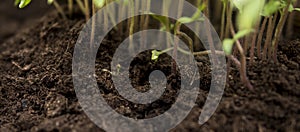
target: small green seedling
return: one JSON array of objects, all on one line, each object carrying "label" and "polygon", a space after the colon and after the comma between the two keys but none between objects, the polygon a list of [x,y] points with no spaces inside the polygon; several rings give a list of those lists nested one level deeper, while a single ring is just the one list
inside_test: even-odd
[{"label": "small green seedling", "polygon": [[155,62],[156,62],[161,54],[165,53],[174,49],[173,47],[166,49],[162,51],[153,50],[151,51],[152,53],[151,60]]}]

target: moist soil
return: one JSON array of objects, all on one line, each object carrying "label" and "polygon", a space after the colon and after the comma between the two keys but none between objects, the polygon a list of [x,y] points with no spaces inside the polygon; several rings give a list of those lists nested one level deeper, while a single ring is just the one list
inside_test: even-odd
[{"label": "moist soil", "polygon": [[[93,123],[86,115],[78,102],[72,80],[72,55],[76,41],[85,22],[83,18],[74,18],[67,20],[62,20],[56,13],[52,12],[30,27],[23,30],[11,38],[3,42],[0,47],[0,131],[104,131]],[[196,57],[201,82],[196,104],[188,116],[171,131],[272,131],[276,130],[287,131],[300,131],[300,72],[299,68],[300,56],[300,41],[295,39],[281,41],[278,54],[278,63],[256,60],[253,65],[248,65],[248,76],[255,89],[250,91],[242,84],[239,78],[239,73],[235,66],[229,67],[229,73],[223,97],[216,111],[210,119],[202,126],[198,124],[198,119],[209,91],[211,76],[210,62],[207,56]],[[137,105],[121,97],[116,91],[111,80],[112,74],[102,69],[109,69],[112,55],[124,36],[111,31],[102,43],[103,47],[97,53],[96,67],[97,81],[101,94],[113,109],[123,115],[132,118],[141,119],[150,118],[161,114],[170,108],[176,99],[180,84],[176,83],[180,78],[179,73],[173,74],[173,60],[165,54],[155,64],[151,60],[151,54],[149,50],[138,55],[131,63],[130,73],[131,83],[137,90],[143,92],[150,89],[147,76],[154,70],[161,70],[165,75],[167,79],[166,91],[159,99],[148,105]],[[192,73],[189,78],[194,78]]]}]

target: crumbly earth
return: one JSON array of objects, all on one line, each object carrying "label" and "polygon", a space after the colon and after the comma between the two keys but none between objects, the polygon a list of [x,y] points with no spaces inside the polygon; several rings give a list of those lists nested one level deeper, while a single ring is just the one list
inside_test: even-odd
[{"label": "crumbly earth", "polygon": [[[44,17],[37,23],[32,24],[33,26],[24,30],[0,45],[0,131],[105,131],[98,127],[87,117],[79,104],[73,87],[72,76],[72,57],[74,46],[77,40],[79,33],[83,26],[85,20],[80,17],[65,21],[59,18],[56,13],[51,13]],[[292,41],[288,40],[280,42],[278,55],[279,63],[256,60],[253,65],[248,65],[248,72],[249,78],[254,87],[254,91],[250,91],[241,84],[239,77],[239,73],[235,66],[229,67],[230,71],[223,97],[214,115],[202,127],[198,123],[198,118],[204,105],[209,88],[211,78],[209,61],[207,57],[196,57],[200,75],[201,85],[196,103],[190,114],[175,128],[170,131],[272,131],[276,130],[283,131],[295,131],[300,130],[300,117],[299,113],[300,109],[300,72],[299,68],[300,56],[300,41],[296,39]],[[97,79],[98,85],[101,91],[101,95],[104,96],[109,105],[120,113],[133,118],[145,118],[158,115],[170,107],[176,96],[176,88],[169,90],[164,97],[153,106],[137,106],[121,99],[114,89],[110,80],[109,74],[105,75],[101,74]],[[111,53],[119,45],[115,44],[121,41],[119,36],[112,31],[104,42],[105,47],[98,54],[96,65],[96,74],[100,75],[103,68],[107,68],[111,59]],[[137,57],[130,70],[133,73],[150,72],[146,66],[153,66],[153,64],[145,65],[133,65],[144,63],[149,59],[149,52]],[[132,79],[140,90],[147,89],[147,79],[134,78],[132,75]],[[171,66],[169,58],[165,60],[159,60],[166,65],[157,68],[165,71],[167,74]],[[166,75],[168,79],[178,79],[176,75]],[[179,84],[172,84],[171,87],[175,87]],[[149,115],[144,114],[153,112]]]}]

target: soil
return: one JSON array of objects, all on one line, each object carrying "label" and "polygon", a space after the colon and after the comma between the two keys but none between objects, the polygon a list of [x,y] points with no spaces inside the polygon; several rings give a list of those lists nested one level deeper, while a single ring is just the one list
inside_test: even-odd
[{"label": "soil", "polygon": [[[56,12],[52,12],[41,19],[31,27],[23,30],[11,38],[1,43],[0,48],[0,131],[105,131],[96,126],[85,114],[78,102],[73,86],[71,71],[74,46],[85,21],[83,17],[73,18],[67,21],[62,20]],[[276,130],[283,131],[300,131],[300,72],[299,68],[300,56],[300,39],[280,41],[278,56],[279,63],[256,60],[253,65],[248,66],[248,75],[250,80],[254,87],[254,92],[248,89],[240,82],[238,70],[234,66],[230,67],[230,71],[223,97],[216,111],[210,119],[202,127],[198,123],[198,118],[200,114],[208,93],[211,79],[210,71],[210,64],[207,56],[196,57],[200,75],[201,85],[196,103],[196,105],[186,119],[171,131],[272,131]],[[166,75],[168,82],[167,89],[163,96],[151,105],[135,105],[123,99],[117,93],[113,87],[110,73],[97,77],[97,81],[102,95],[106,100],[110,106],[120,113],[128,117],[141,119],[148,118],[161,114],[171,106],[176,97],[176,92],[178,84],[171,80],[180,80],[180,75],[170,73],[172,59],[166,55],[166,59],[158,60],[158,63],[164,63],[164,65],[156,66],[155,63],[151,63],[149,51],[145,51],[145,53],[138,55],[131,64],[131,73],[132,83],[137,90],[144,91],[149,89],[147,74],[141,78],[134,78],[142,73],[148,73],[156,69],[162,70]],[[120,36],[112,31],[106,40],[102,41],[105,46],[98,53],[96,63],[96,74],[99,75],[103,68],[109,68],[112,53],[122,39]]]}]

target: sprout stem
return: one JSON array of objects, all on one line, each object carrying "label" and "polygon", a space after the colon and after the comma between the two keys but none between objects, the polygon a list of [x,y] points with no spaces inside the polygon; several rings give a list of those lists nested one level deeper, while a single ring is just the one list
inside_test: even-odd
[{"label": "sprout stem", "polygon": [[[136,18],[132,17],[130,18],[129,33],[129,42],[130,40],[129,45],[129,50],[131,53],[134,49],[133,42],[133,36],[132,36],[134,32],[134,29],[135,19]],[[130,12],[132,15],[133,17],[134,14],[135,9],[134,11],[135,4],[134,6],[135,3],[131,0],[129,2],[131,6],[131,11]]]},{"label": "sprout stem", "polygon": [[[240,53],[241,59],[240,57],[241,61],[240,72],[240,76],[242,81],[245,85],[246,86],[251,90],[253,90],[253,87],[248,79],[246,69],[247,62],[246,61],[246,57],[244,53],[243,48],[241,45],[240,41],[238,40],[236,40],[236,45]],[[232,35],[235,36],[235,32],[232,24],[231,27],[230,25]]]},{"label": "sprout stem", "polygon": [[230,5],[231,4],[226,5],[229,6],[228,8],[227,6],[227,16],[226,21],[227,21],[226,23],[225,36],[223,37],[228,38],[229,37],[230,31],[230,25],[234,25],[232,23],[232,7],[230,7]]},{"label": "sprout stem", "polygon": [[72,15],[73,11],[73,0],[68,0],[68,6],[69,14]]},{"label": "sprout stem", "polygon": [[67,18],[63,10],[56,0],[54,0],[53,3],[58,12],[62,15],[63,19],[67,19]]},{"label": "sprout stem", "polygon": [[271,49],[267,49],[271,46],[270,45],[273,34],[274,28],[272,27],[276,26],[272,24],[275,23],[272,21],[276,21],[277,13],[276,13],[274,18],[273,20],[272,16],[267,19],[269,19],[267,30],[267,36],[264,47],[263,52],[262,58],[264,61],[267,57],[267,52],[268,50],[271,51]]},{"label": "sprout stem", "polygon": [[220,39],[223,40],[224,38],[224,34],[225,30],[224,32],[225,28],[225,15],[227,7],[227,1],[224,0],[223,3],[222,15],[221,22],[221,28]]},{"label": "sprout stem", "polygon": [[283,15],[282,13],[278,24],[274,35],[274,39],[272,43],[273,57],[274,62],[277,62],[277,49],[280,37],[281,37],[282,31],[288,15],[288,11],[291,3],[291,0],[288,0],[287,3],[287,5],[284,10]]},{"label": "sprout stem", "polygon": [[90,13],[89,15],[90,12],[89,9],[89,5],[88,0],[84,0],[85,8],[85,13],[86,21],[88,21],[90,17]]},{"label": "sprout stem", "polygon": [[[286,37],[289,39],[291,39],[292,35],[293,35],[294,31],[293,27],[294,23],[295,12],[291,12],[288,17],[287,23],[287,27],[285,31]],[[297,3],[300,1],[297,0],[295,1],[293,6],[297,6]]]},{"label": "sprout stem", "polygon": [[81,0],[76,0],[77,4],[82,12],[85,14],[86,14],[86,11],[84,6]]},{"label": "sprout stem", "polygon": [[255,50],[254,52],[255,46],[255,45],[258,33],[259,28],[259,24],[260,22],[256,24],[255,31],[252,37],[252,40],[250,52],[250,65],[252,65],[254,60],[254,54]]},{"label": "sprout stem", "polygon": [[268,18],[266,16],[264,19],[261,27],[260,30],[258,37],[257,44],[257,55],[260,60],[261,58],[261,44],[264,32]]}]

